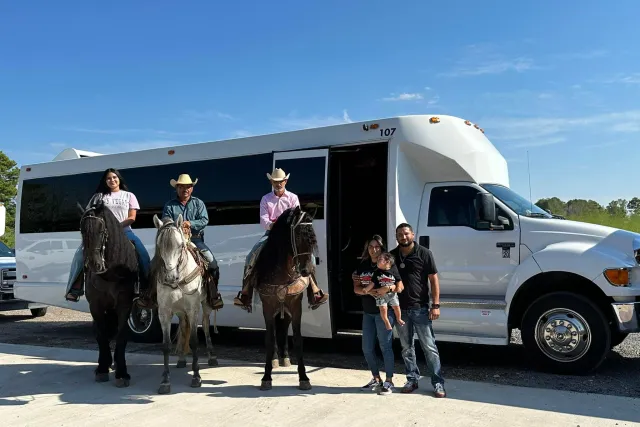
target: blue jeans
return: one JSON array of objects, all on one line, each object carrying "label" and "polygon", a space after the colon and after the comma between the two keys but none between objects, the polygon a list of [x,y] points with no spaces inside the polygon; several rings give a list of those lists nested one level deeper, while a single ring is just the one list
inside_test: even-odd
[{"label": "blue jeans", "polygon": [[414,332],[416,333],[423,352],[425,354],[427,367],[431,378],[432,385],[439,383],[444,384],[444,380],[441,374],[441,364],[439,354],[436,344],[428,309],[427,307],[416,309],[402,310],[402,319],[406,322],[404,326],[396,328],[402,347],[402,356],[404,361],[407,380],[417,384],[420,377],[420,372],[417,363],[414,346]]},{"label": "blue jeans", "polygon": [[193,238],[192,236],[191,241],[198,249],[202,253],[209,264],[208,268],[213,274],[215,279],[219,281],[219,269],[215,257],[202,238]]},{"label": "blue jeans", "polygon": [[245,261],[244,272],[244,276],[245,278],[248,271],[249,266],[255,253],[259,248],[265,244],[269,234],[269,230],[267,230],[263,236],[256,242],[246,257]]},{"label": "blue jeans", "polygon": [[[127,237],[134,245],[137,253],[138,253],[139,267],[145,278],[148,277],[150,262],[150,257],[148,252],[139,238],[132,230],[124,230]],[[82,272],[83,268],[83,245],[81,244],[76,251],[72,260],[65,295],[69,292],[73,284]]]},{"label": "blue jeans", "polygon": [[[387,330],[380,314],[372,314],[364,313],[362,327],[362,350],[369,368],[372,374],[376,378],[380,376],[378,359],[375,353],[376,338],[377,338],[383,357],[385,371],[387,379],[392,380],[394,370],[393,335],[392,330]],[[388,319],[392,326],[395,324],[395,316],[392,310],[388,311]]]}]

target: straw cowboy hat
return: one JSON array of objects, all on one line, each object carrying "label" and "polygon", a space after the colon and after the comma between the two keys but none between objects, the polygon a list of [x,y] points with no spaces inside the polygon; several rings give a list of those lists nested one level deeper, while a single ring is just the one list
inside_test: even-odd
[{"label": "straw cowboy hat", "polygon": [[271,174],[268,173],[266,174],[269,180],[279,182],[279,181],[288,180],[290,174],[285,174],[285,173],[282,168],[277,168],[273,170]]},{"label": "straw cowboy hat", "polygon": [[170,184],[172,187],[176,187],[176,185],[195,185],[198,181],[197,177],[193,182],[188,174],[180,174],[177,181],[173,179],[170,180]]}]

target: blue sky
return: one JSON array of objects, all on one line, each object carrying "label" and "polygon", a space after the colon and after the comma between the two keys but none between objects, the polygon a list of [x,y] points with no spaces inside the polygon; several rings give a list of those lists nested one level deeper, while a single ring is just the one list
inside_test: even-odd
[{"label": "blue sky", "polygon": [[509,162],[511,187],[528,197],[527,150],[530,156],[533,197],[592,198],[604,204],[612,199],[639,196],[640,151],[637,147],[640,130],[640,29],[637,25],[640,3],[630,0],[605,3],[539,2],[447,2],[403,1],[394,2],[371,1],[246,2],[185,1],[181,2],[120,1],[44,1],[3,2],[0,8],[0,144],[0,148],[21,164],[48,161],[66,146],[108,153],[265,133],[406,114],[452,114],[478,123]]}]

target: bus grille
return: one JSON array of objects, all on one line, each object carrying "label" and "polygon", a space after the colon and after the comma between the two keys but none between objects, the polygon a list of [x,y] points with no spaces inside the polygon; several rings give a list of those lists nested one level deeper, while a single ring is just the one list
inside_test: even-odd
[{"label": "bus grille", "polygon": [[14,299],[13,290],[14,283],[16,279],[16,268],[10,268],[8,269],[0,269],[0,300],[7,300]]}]

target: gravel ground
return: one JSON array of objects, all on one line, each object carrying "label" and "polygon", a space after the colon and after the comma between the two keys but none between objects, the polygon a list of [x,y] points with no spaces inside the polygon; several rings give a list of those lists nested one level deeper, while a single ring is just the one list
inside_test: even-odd
[{"label": "gravel ground", "polygon": [[[445,379],[467,380],[519,386],[544,388],[634,397],[640,397],[640,334],[632,334],[621,344],[614,348],[596,373],[588,376],[561,376],[541,373],[531,369],[520,341],[518,331],[514,331],[511,346],[505,347],[438,343]],[[97,349],[92,333],[89,314],[57,308],[50,306],[47,315],[41,318],[31,318],[29,311],[0,312],[0,342],[7,343],[86,349]],[[305,362],[310,365],[354,369],[367,369],[360,348],[361,341],[359,336],[340,336],[334,340],[304,339]],[[214,345],[219,358],[260,362],[264,361],[263,332],[220,328],[220,334],[213,335]],[[141,344],[129,342],[127,351],[158,354],[160,362],[161,348],[160,344]],[[401,386],[404,382],[399,343],[396,349],[396,386]],[[370,379],[365,375],[362,379],[364,384]],[[420,363],[421,371],[425,372],[425,365]],[[423,355],[419,352],[418,359],[424,361]]]}]

